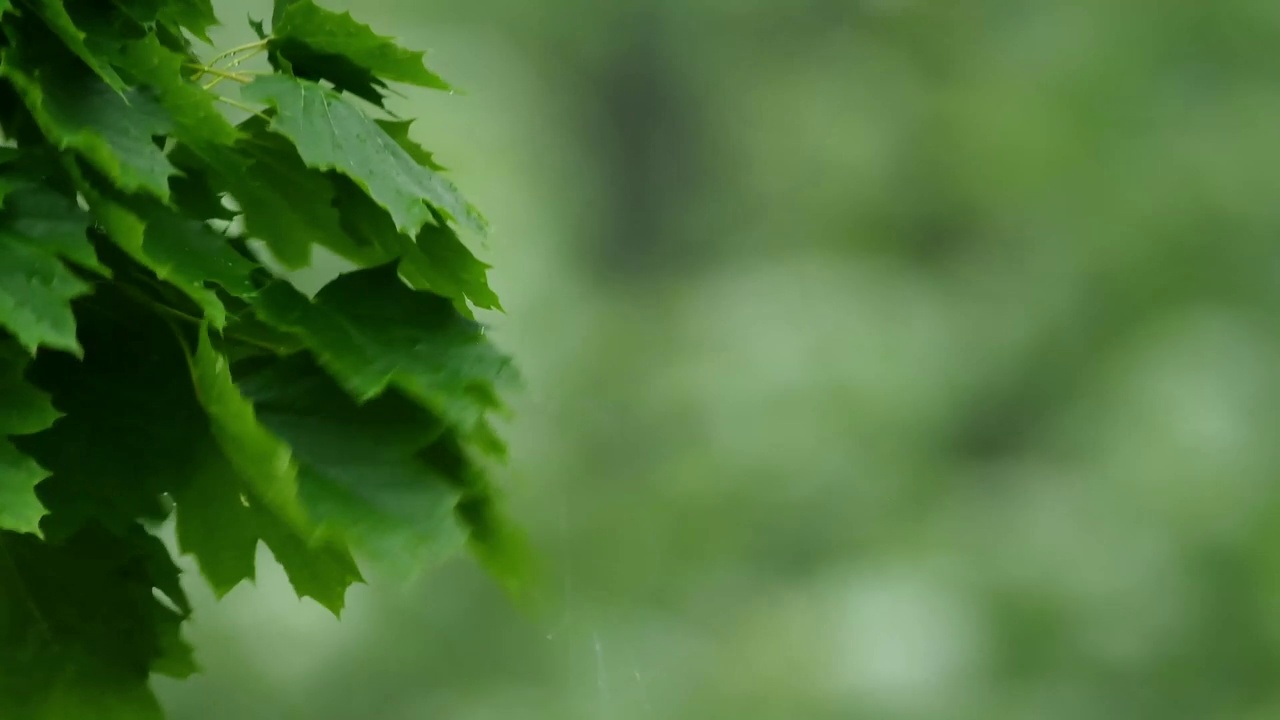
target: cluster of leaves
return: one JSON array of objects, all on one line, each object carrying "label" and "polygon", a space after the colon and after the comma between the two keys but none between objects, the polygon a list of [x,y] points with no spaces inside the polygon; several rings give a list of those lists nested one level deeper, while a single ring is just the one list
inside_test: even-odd
[{"label": "cluster of leaves", "polygon": [[[489,343],[471,308],[500,309],[481,264],[457,237],[461,227],[483,232],[485,223],[383,102],[390,81],[446,89],[421,58],[353,19],[304,0],[275,0],[270,24],[254,22],[260,41],[201,59],[215,15],[209,0],[0,0],[0,718],[147,718],[161,715],[148,684],[151,672],[183,677],[197,668],[180,630],[190,610],[173,557],[154,531],[172,517],[180,552],[191,555],[218,596],[253,576],[259,540],[283,567],[296,591],[339,613],[347,587],[363,578],[354,557],[411,569],[431,555],[465,543],[505,580],[518,580],[519,551],[480,467],[505,451],[487,418],[501,408],[500,391],[512,373],[509,360]],[[308,265],[315,244],[345,259],[354,267],[310,296],[291,284],[288,271]],[[271,71],[247,73],[243,61],[265,53]],[[239,99],[220,94],[240,83]]]}]

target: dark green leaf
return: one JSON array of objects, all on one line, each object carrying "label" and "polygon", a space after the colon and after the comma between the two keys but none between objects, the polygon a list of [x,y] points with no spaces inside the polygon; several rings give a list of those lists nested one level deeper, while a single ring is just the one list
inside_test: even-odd
[{"label": "dark green leaf", "polygon": [[[209,320],[217,326],[225,324],[225,309],[216,292],[203,284],[207,278],[194,263],[208,262],[220,252],[210,246],[221,239],[207,237],[212,231],[207,228],[198,231],[192,228],[197,237],[196,246],[203,249],[204,258],[196,253],[186,255],[182,248],[183,236],[160,230],[148,231],[146,222],[133,212],[85,185],[84,193],[93,214],[107,236],[136,262],[154,272],[159,279],[169,281],[195,302]],[[153,208],[154,215],[168,214],[164,208]],[[237,276],[233,275],[232,286],[238,286]],[[181,226],[183,222],[175,220],[169,224]],[[155,253],[160,256],[154,259],[151,253]]]},{"label": "dark green leaf", "polygon": [[30,0],[30,7],[40,16],[48,27],[65,45],[69,49],[109,87],[118,92],[123,91],[125,84],[108,63],[89,50],[85,43],[86,35],[74,22],[66,9],[62,0]]},{"label": "dark green leaf", "polygon": [[74,274],[49,250],[8,229],[0,228],[0,326],[13,332],[19,342],[32,354],[41,346],[79,354],[81,350],[75,334],[76,323],[71,308],[71,300],[89,292],[90,286]]},{"label": "dark green leaf", "polygon": [[78,334],[84,348],[83,361],[61,353],[41,354],[28,373],[31,382],[50,393],[62,417],[47,430],[15,439],[15,444],[51,471],[52,475],[39,486],[39,496],[52,513],[46,520],[46,533],[59,540],[92,523],[122,533],[138,519],[162,520],[168,512],[159,497],[180,488],[195,465],[194,454],[209,434],[204,414],[194,396],[186,357],[172,326],[145,300],[136,297],[118,282],[76,302],[79,323]]},{"label": "dark green leaf", "polygon": [[47,429],[59,416],[48,396],[25,381],[24,374],[29,358],[21,350],[5,339],[0,338],[0,397],[5,401],[0,407],[0,529],[34,533],[38,532],[40,518],[47,512],[35,494],[35,485],[49,475],[47,471],[12,445],[8,437],[35,433]]},{"label": "dark green leaf", "polygon": [[162,605],[152,590],[167,581],[150,576],[155,567],[150,543],[156,540],[135,524],[124,534],[109,533],[98,527],[88,527],[58,544],[45,543],[34,537],[0,530],[0,657],[0,717],[27,720],[31,718],[129,720],[160,719],[160,708],[147,685],[151,668],[191,666],[190,651],[180,639],[178,627],[183,617]]},{"label": "dark green leaf", "polygon": [[322,289],[312,302],[286,283],[276,282],[263,290],[253,304],[260,317],[304,337],[322,363],[358,400],[367,401],[394,386],[448,421],[466,436],[481,428],[484,412],[501,407],[494,385],[510,377],[510,361],[485,340],[481,327],[458,314],[448,299],[409,289],[390,265],[345,274]]},{"label": "dark green leaf", "polygon": [[416,288],[429,290],[452,300],[456,309],[465,316],[472,317],[468,302],[480,308],[500,309],[498,298],[488,286],[487,277],[488,266],[478,260],[447,225],[437,217],[437,224],[425,224],[415,239],[398,232],[389,215],[344,178],[337,178],[337,206],[346,235],[363,248],[380,247],[383,252],[377,259],[400,257],[399,272]]},{"label": "dark green leaf", "polygon": [[0,227],[76,264],[100,274],[110,276],[110,271],[100,263],[86,236],[91,217],[73,201],[45,187],[28,186],[10,194],[0,206]]},{"label": "dark green leaf", "polygon": [[170,131],[172,123],[162,107],[146,92],[134,89],[117,92],[98,78],[43,48],[33,52],[25,44],[6,48],[0,61],[0,75],[10,80],[43,133],[54,146],[74,150],[124,192],[145,191],[161,199],[168,198],[168,178],[175,171],[152,138]]}]

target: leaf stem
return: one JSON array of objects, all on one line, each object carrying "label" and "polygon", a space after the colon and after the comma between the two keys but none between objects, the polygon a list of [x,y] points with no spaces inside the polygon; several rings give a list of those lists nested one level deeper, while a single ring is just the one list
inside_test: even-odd
[{"label": "leaf stem", "polygon": [[215,56],[209,62],[209,66],[226,58],[245,52],[264,49],[272,38],[268,37],[260,40],[231,48]]},{"label": "leaf stem", "polygon": [[253,107],[227,97],[220,96],[216,96],[216,99],[228,105],[244,111],[249,112],[265,120],[269,120],[269,118],[259,110]]},{"label": "leaf stem", "polygon": [[[252,74],[241,72],[231,72],[227,70],[201,65],[190,65],[195,69],[199,70],[201,75],[206,74],[215,76],[218,80],[225,79],[230,79],[242,83],[247,83],[252,80]],[[204,88],[210,89],[213,83],[211,83]]]},{"label": "leaf stem", "polygon": [[265,50],[265,47],[259,47],[233,60],[227,64],[219,71],[215,68],[211,67],[212,61],[209,66],[203,65],[197,66],[201,71],[194,79],[198,79],[202,74],[207,73],[219,76],[203,87],[207,90],[212,89],[224,79],[230,76],[226,74],[238,66],[245,61],[251,59]]},{"label": "leaf stem", "polygon": [[[191,315],[149,296],[136,288],[122,284],[118,286],[136,300],[146,304],[155,310],[166,314],[169,318],[184,321],[201,328],[208,323],[206,319]],[[247,336],[230,332],[227,328],[223,328],[219,332],[227,339],[238,341],[256,348],[273,352],[279,352],[279,348]]]}]

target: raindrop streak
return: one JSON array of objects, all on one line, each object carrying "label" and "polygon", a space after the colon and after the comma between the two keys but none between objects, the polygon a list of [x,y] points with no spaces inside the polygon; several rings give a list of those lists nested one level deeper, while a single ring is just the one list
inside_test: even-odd
[{"label": "raindrop streak", "polygon": [[592,633],[596,657],[597,683],[597,687],[600,697],[602,711],[608,712],[610,704],[609,694],[605,672],[605,665],[603,647],[597,630]]}]

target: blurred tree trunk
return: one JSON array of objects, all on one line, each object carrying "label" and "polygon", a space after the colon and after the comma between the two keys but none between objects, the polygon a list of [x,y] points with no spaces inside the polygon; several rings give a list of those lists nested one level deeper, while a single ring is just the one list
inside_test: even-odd
[{"label": "blurred tree trunk", "polygon": [[602,188],[597,241],[592,249],[598,271],[611,279],[637,278],[670,271],[687,264],[697,245],[683,234],[680,219],[697,193],[704,173],[703,112],[689,79],[697,68],[680,68],[674,57],[676,39],[667,30],[663,13],[644,7],[615,15],[612,41],[597,63],[598,70],[586,78],[594,107],[589,109],[598,142],[597,169]]}]

